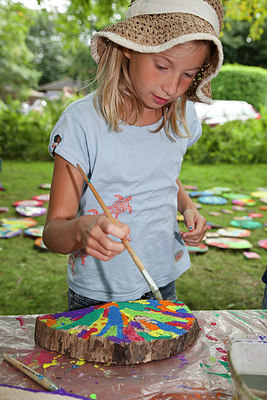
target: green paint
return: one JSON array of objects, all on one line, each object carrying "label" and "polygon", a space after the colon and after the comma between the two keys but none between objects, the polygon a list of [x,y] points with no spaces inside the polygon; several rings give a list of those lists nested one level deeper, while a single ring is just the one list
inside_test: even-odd
[{"label": "green paint", "polygon": [[94,392],[93,394],[90,394],[89,397],[90,399],[97,400],[97,396]]},{"label": "green paint", "polygon": [[[184,318],[177,317],[166,315],[164,315],[159,312],[158,314],[153,314],[153,320],[163,322],[173,322],[174,320],[181,321],[188,321]],[[141,311],[141,310],[137,308],[136,310],[125,308],[124,311],[125,314],[128,314],[132,316],[132,317],[139,316],[139,317],[142,316],[151,318],[151,313],[148,311]]]},{"label": "green paint", "polygon": [[108,331],[104,334],[101,336],[105,337],[112,336],[117,336],[117,326],[114,325],[110,327]]},{"label": "green paint", "polygon": [[152,336],[145,332],[140,332],[140,331],[137,333],[147,341],[149,342],[150,341],[157,339],[157,340],[160,339],[170,339],[173,337],[170,335],[164,335],[156,336]]},{"label": "green paint", "polygon": [[238,319],[244,322],[249,325],[252,325],[250,323],[243,319],[239,317],[237,312],[233,311],[228,311],[232,314]]},{"label": "green paint", "polygon": [[228,372],[229,370],[228,363],[227,362],[222,360],[218,360],[219,363],[226,369],[227,369]]},{"label": "green paint", "polygon": [[210,359],[211,362],[215,363],[217,360],[214,356],[211,356]]},{"label": "green paint", "polygon": [[212,375],[221,376],[219,377],[226,378],[231,384],[231,375],[229,373],[227,374],[213,373],[208,371],[207,374]]},{"label": "green paint", "polygon": [[[118,302],[119,305],[124,309],[140,311],[140,304],[133,302],[129,301],[131,302]],[[187,306],[182,303],[181,306],[179,306],[175,304],[175,311],[173,311],[174,313],[180,309],[185,309],[188,313],[192,313],[191,312]],[[160,309],[148,303],[144,305],[156,311],[160,311]],[[171,311],[170,309],[169,311]]]},{"label": "green paint", "polygon": [[[94,312],[89,313],[84,316],[76,321],[72,321],[64,326],[61,325],[56,327],[56,329],[62,329],[67,330],[75,328],[77,326],[89,326],[94,324],[99,318],[103,313],[104,309],[102,308],[98,309],[95,309]],[[60,317],[59,321],[61,319]],[[52,328],[54,327],[53,325]]]},{"label": "green paint", "polygon": [[206,364],[200,363],[201,368],[206,367],[207,368],[211,368],[212,366]]},{"label": "green paint", "polygon": [[57,320],[55,324],[51,326],[51,327],[55,329],[59,329],[63,328],[64,330],[64,326],[68,324],[72,323],[72,321],[70,317],[65,317],[63,316],[58,319]]},{"label": "green paint", "polygon": [[[218,360],[221,365],[229,372],[225,373],[215,373],[208,370],[204,371],[209,375],[214,375],[219,376],[223,378],[226,378],[231,384],[231,373],[230,375],[229,370],[227,362],[219,360]],[[208,369],[213,367],[211,366],[206,364],[200,363],[201,368],[206,367]]]}]

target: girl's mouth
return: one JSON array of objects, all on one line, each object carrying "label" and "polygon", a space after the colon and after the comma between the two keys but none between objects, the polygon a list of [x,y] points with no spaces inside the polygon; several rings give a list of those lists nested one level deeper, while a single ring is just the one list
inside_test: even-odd
[{"label": "girl's mouth", "polygon": [[169,102],[169,100],[164,99],[155,95],[152,93],[152,96],[155,103],[159,105],[163,105]]}]

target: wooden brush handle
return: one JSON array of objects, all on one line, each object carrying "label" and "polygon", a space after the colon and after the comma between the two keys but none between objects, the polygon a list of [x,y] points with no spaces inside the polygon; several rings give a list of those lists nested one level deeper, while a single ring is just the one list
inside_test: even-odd
[{"label": "wooden brush handle", "polygon": [[[156,297],[160,300],[162,299],[162,298],[158,289],[155,283],[145,268],[142,262],[130,244],[128,240],[122,238],[122,242],[132,258],[138,268],[142,273],[151,289],[153,293],[157,293]],[[96,199],[102,208],[105,214],[110,221],[115,224],[119,226],[119,222],[114,218],[105,204],[95,188],[94,187],[88,178],[79,164],[77,164],[77,167],[82,175],[84,179],[94,195]]]},{"label": "wooden brush handle", "polygon": [[14,366],[19,370],[36,382],[41,386],[47,390],[52,391],[57,391],[59,388],[51,381],[46,377],[39,373],[33,370],[16,359],[5,353],[3,353],[2,356],[4,359]]}]

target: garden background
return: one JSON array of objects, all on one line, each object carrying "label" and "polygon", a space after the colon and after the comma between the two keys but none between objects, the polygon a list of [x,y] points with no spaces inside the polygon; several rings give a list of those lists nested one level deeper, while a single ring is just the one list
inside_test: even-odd
[{"label": "garden background", "polygon": [[[122,0],[116,2],[76,0],[69,1],[64,12],[60,12],[55,8],[42,8],[42,0],[38,10],[29,9],[16,2],[0,0],[0,150],[1,164],[0,181],[4,189],[0,193],[0,207],[9,207],[8,212],[0,214],[2,218],[18,216],[12,204],[16,201],[31,198],[45,191],[38,186],[51,181],[53,163],[47,151],[48,139],[53,126],[67,104],[93,90],[95,86],[95,65],[90,56],[90,38],[93,32],[118,19],[125,13],[128,1]],[[202,139],[187,153],[181,175],[182,182],[186,185],[195,185],[201,190],[217,187],[228,187],[235,193],[249,194],[267,186],[266,175],[267,146],[266,141],[267,113],[266,32],[263,27],[266,20],[266,1],[257,2],[228,0],[223,2],[226,15],[221,39],[224,46],[225,58],[222,70],[212,83],[213,99],[244,100],[253,105],[261,114],[260,120],[236,121],[211,127],[204,124]],[[221,212],[222,206],[202,205],[201,211],[208,221],[227,228],[234,217],[246,216],[253,211],[265,214],[256,220],[262,221],[262,227],[251,231],[251,235],[248,239],[252,244],[252,251],[259,253],[260,259],[246,259],[242,251],[223,250],[210,247],[207,253],[191,255],[192,268],[176,281],[178,297],[192,309],[260,309],[264,288],[261,277],[267,264],[266,250],[258,247],[258,241],[266,236],[266,211],[258,211],[263,203],[256,197],[256,206],[229,214]],[[17,237],[0,240],[0,314],[13,314],[50,313],[67,310],[66,256],[38,250],[34,244],[34,240],[21,235]],[[65,78],[81,83],[79,91],[66,98],[63,94],[57,99],[46,101],[47,105],[40,111],[23,112],[22,103],[28,101],[33,90],[39,91],[41,85]],[[43,225],[46,216],[36,217],[38,225]],[[229,200],[225,208],[232,210],[232,204]]]}]

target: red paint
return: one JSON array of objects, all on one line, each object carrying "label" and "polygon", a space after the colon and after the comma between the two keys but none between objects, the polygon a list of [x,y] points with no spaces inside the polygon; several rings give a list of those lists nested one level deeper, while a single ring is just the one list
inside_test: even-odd
[{"label": "red paint", "polygon": [[218,339],[213,337],[209,335],[206,335],[207,338],[214,341],[218,341]]},{"label": "red paint", "polygon": [[227,354],[227,353],[223,348],[219,347],[217,348],[216,349],[216,350],[222,353]]},{"label": "red paint", "polygon": [[104,318],[108,318],[108,314],[109,310],[107,307],[105,310],[104,308],[103,316]]},{"label": "red paint", "polygon": [[24,317],[22,316],[18,317],[16,317],[16,321],[17,319],[20,323],[20,325],[22,329],[27,329],[25,328],[25,324]]},{"label": "red paint", "polygon": [[125,327],[123,327],[123,333],[132,341],[145,341],[145,339],[139,335],[138,334],[135,330],[130,324],[129,326]]},{"label": "red paint", "polygon": [[37,352],[33,350],[34,351],[32,351],[20,360],[23,362],[23,363],[29,366],[37,366],[45,364],[51,364],[55,356],[55,353],[53,352],[48,353],[47,350],[42,350]]},{"label": "red paint", "polygon": [[74,318],[73,321],[77,321],[82,318],[84,318],[82,316],[80,317]]},{"label": "red paint", "polygon": [[180,327],[186,330],[189,330],[191,326],[188,325],[184,323],[178,322],[168,322],[165,324],[173,326]]},{"label": "red paint", "polygon": [[84,339],[88,339],[91,335],[92,333],[97,332],[98,332],[98,329],[96,328],[91,328],[86,334],[81,337]]}]

